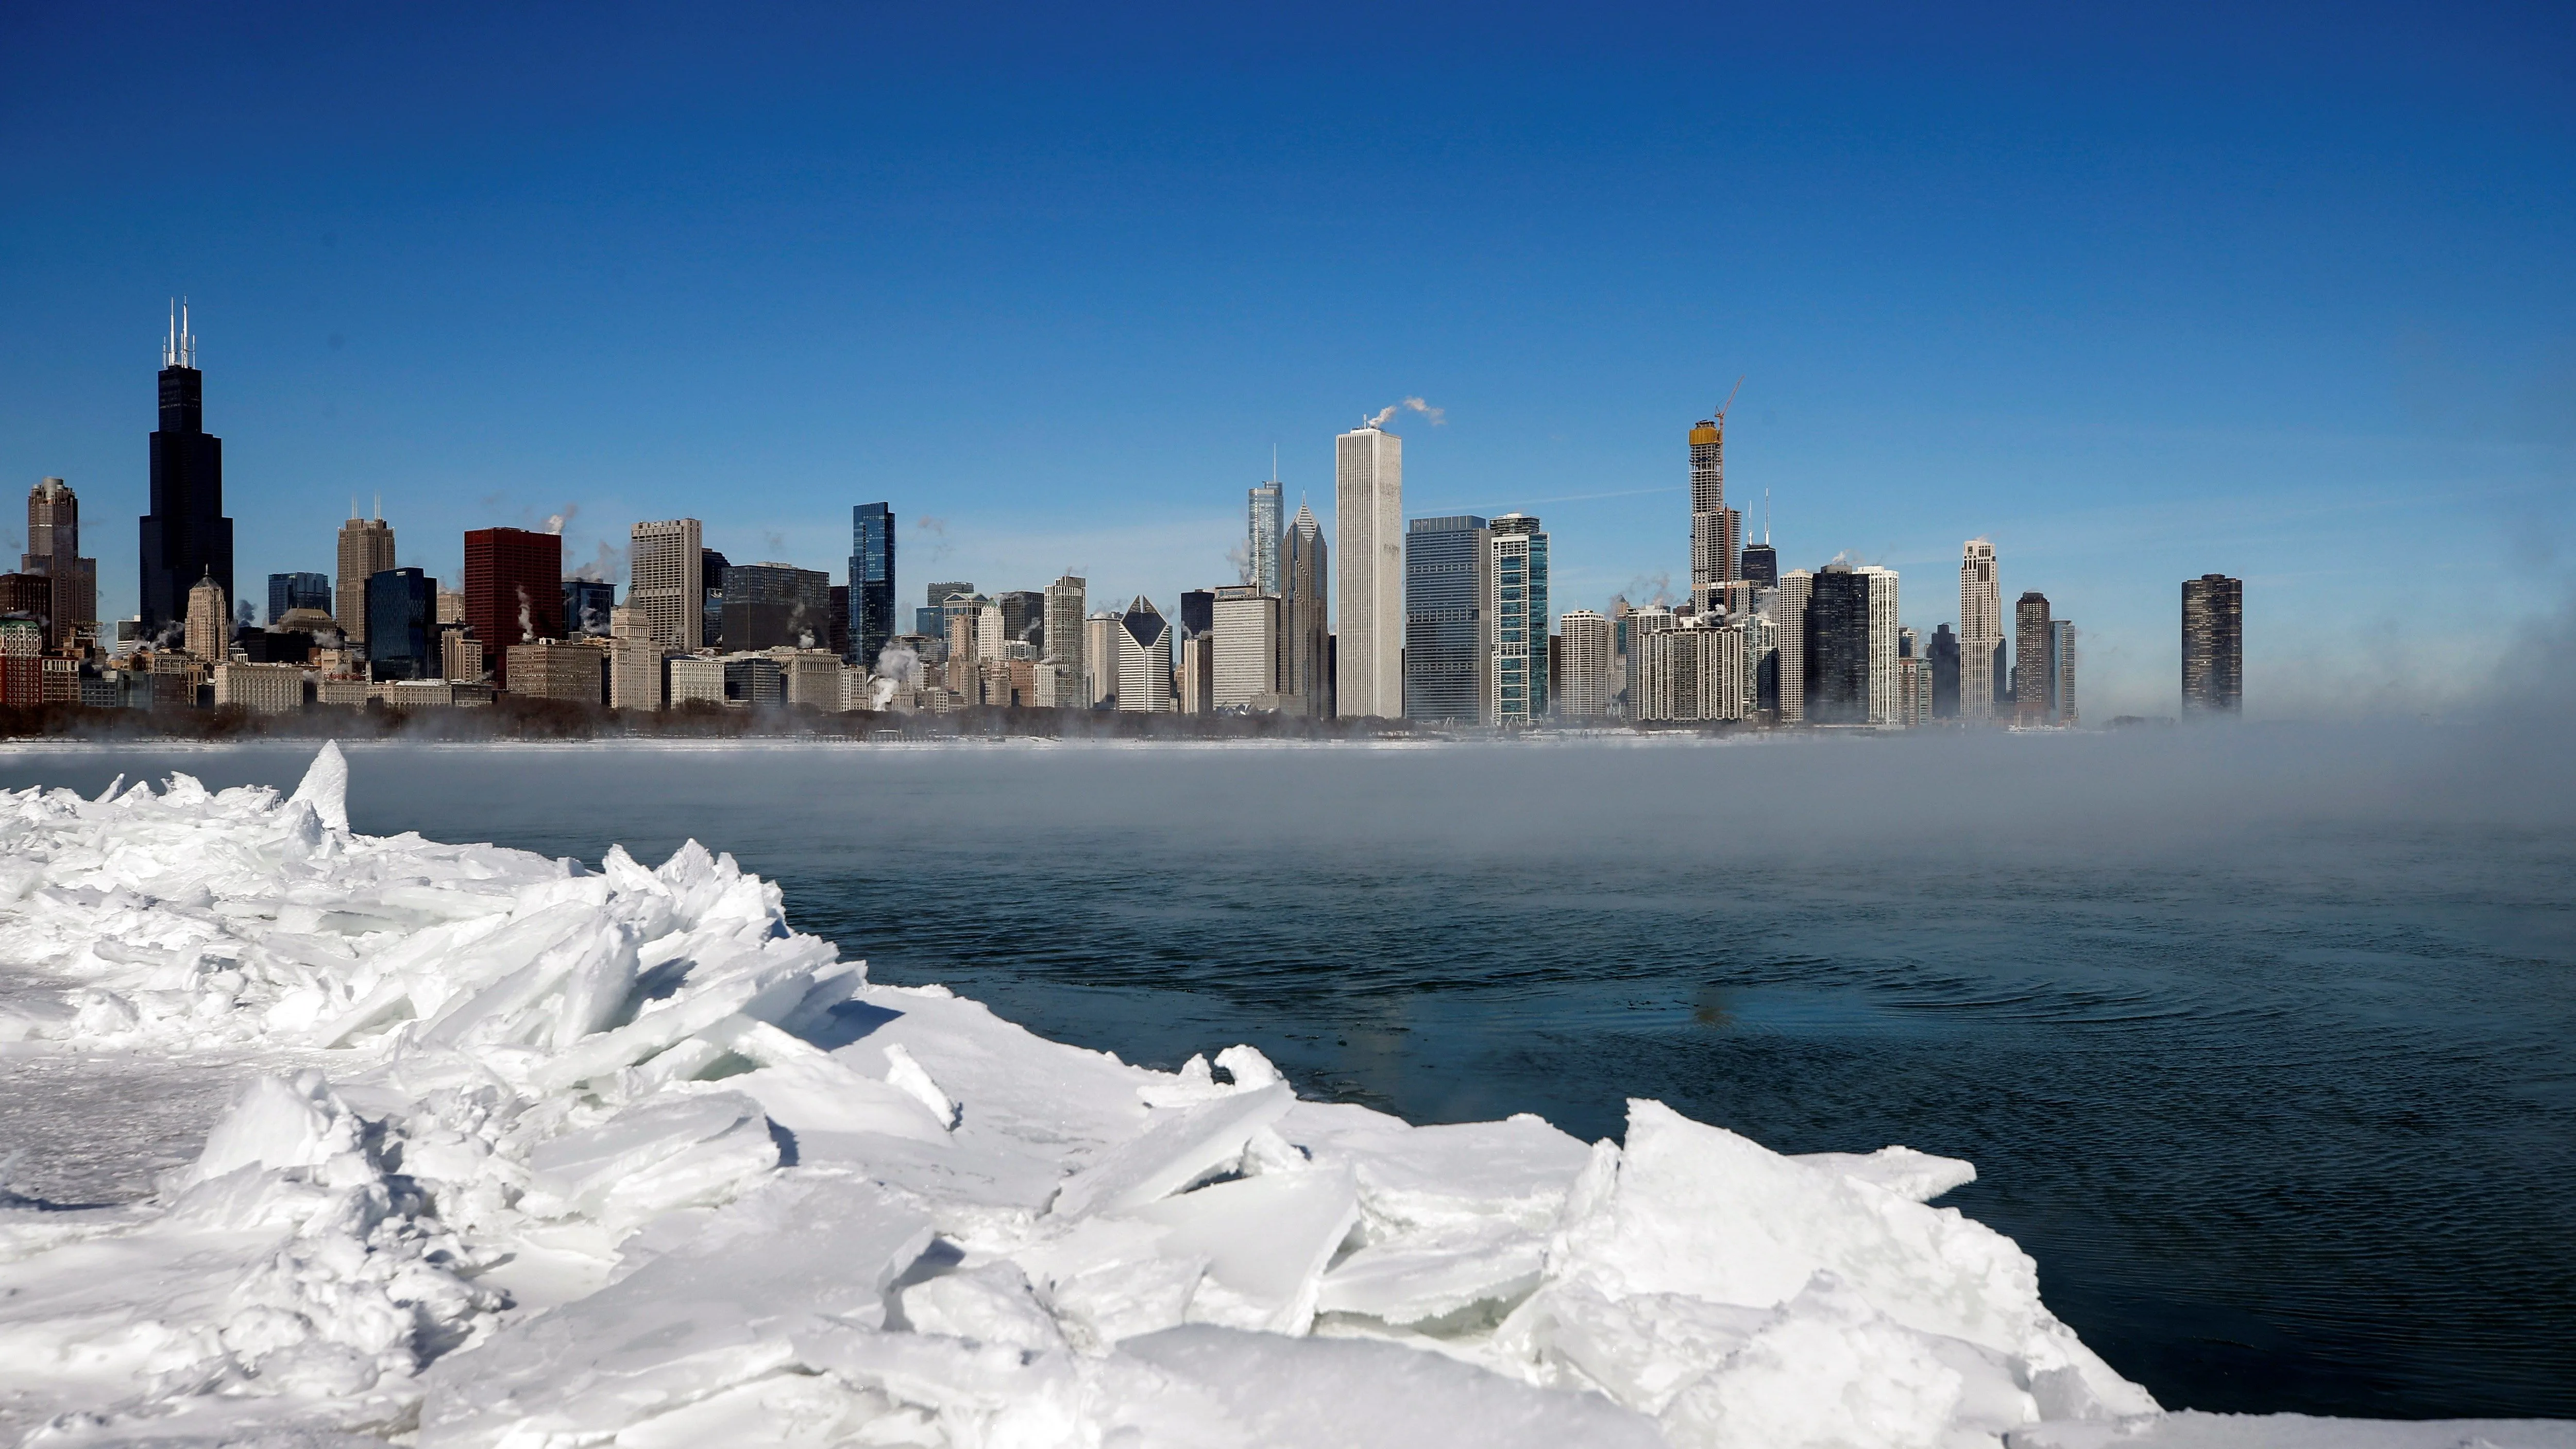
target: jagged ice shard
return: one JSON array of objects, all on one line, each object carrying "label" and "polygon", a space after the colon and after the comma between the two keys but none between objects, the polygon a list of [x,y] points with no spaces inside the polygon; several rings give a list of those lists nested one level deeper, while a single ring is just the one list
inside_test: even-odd
[{"label": "jagged ice shard", "polygon": [[208,790],[185,774],[87,799],[57,789],[0,798],[0,1043],[86,1059],[203,1054],[256,1069],[197,1155],[141,1203],[70,1211],[0,1194],[0,1430],[36,1443],[571,1445],[1963,1445],[2078,1442],[2176,1427],[2045,1310],[2033,1261],[2005,1237],[1927,1200],[1974,1176],[1968,1165],[1909,1151],[1789,1158],[1648,1101],[1632,1102],[1625,1145],[1579,1143],[1536,1118],[1422,1128],[1357,1107],[1304,1101],[1248,1046],[1164,1074],[1038,1038],[939,987],[890,988],[782,918],[780,890],[692,842],[655,870],[612,848],[599,870],[503,848],[351,833],[341,752],[327,746],[298,791]]}]

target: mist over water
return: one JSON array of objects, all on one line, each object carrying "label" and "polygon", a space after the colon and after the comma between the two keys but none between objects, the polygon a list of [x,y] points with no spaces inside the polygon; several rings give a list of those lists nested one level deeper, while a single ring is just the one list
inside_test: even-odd
[{"label": "mist over water", "polygon": [[[650,862],[692,835],[785,884],[790,918],[868,958],[878,980],[945,983],[1042,1033],[1162,1066],[1249,1040],[1303,1090],[1436,1122],[1536,1111],[1583,1137],[1617,1134],[1628,1096],[1651,1096],[1786,1151],[1867,1150],[1892,1141],[1974,1160],[1982,1179],[1943,1201],[2014,1235],[2037,1259],[2050,1306],[2170,1406],[2400,1416],[2576,1414],[2576,785],[2564,731],[2500,725],[1691,741],[1427,747],[390,747],[353,750],[355,826],[597,858],[620,840]],[[258,747],[178,752],[41,746],[0,754],[0,783],[101,787],[116,772],[293,784],[307,751]]]}]

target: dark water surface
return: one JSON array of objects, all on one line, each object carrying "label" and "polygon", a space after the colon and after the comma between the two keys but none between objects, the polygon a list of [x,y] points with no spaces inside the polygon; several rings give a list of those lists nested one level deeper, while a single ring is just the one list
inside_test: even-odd
[{"label": "dark water surface", "polygon": [[[2037,1258],[2050,1306],[2170,1407],[2405,1417],[2576,1415],[2576,772],[2552,738],[2280,729],[2238,733],[1413,749],[831,748],[375,748],[353,751],[355,824],[588,858],[620,840],[651,863],[692,834],[784,884],[791,920],[868,958],[880,981],[943,981],[1042,1033],[1163,1066],[1243,1040],[1269,1053],[1304,1091],[1440,1122],[1536,1111],[1583,1137],[1618,1134],[1627,1096],[1650,1096],[1786,1151],[1867,1150],[1893,1141],[1975,1161],[1981,1179],[1944,1201],[2012,1235]],[[100,787],[117,771],[292,784],[304,755],[266,747],[179,753],[42,747],[0,755],[0,783]]]}]

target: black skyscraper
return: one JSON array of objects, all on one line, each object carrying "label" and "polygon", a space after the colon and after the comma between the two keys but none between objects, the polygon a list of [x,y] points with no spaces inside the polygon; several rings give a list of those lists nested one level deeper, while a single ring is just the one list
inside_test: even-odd
[{"label": "black skyscraper", "polygon": [[1869,720],[1869,622],[1868,577],[1853,571],[1851,565],[1836,562],[1815,573],[1805,614],[1805,717],[1809,724],[1862,724]]},{"label": "black skyscraper", "polygon": [[183,316],[173,318],[159,380],[159,427],[150,436],[150,512],[140,520],[140,619],[144,636],[185,622],[189,590],[208,575],[223,589],[228,605],[238,603],[234,582],[232,521],[223,512],[221,439],[203,431],[202,373],[193,366],[193,341]]},{"label": "black skyscraper", "polygon": [[854,506],[853,551],[849,561],[846,627],[851,650],[846,658],[872,670],[893,636],[896,580],[895,517],[888,502]]},{"label": "black skyscraper", "polygon": [[1741,576],[1744,581],[1762,587],[1776,586],[1779,580],[1777,556],[1774,547],[1767,542],[1747,545],[1742,550],[1740,561]]},{"label": "black skyscraper", "polygon": [[1928,648],[1931,688],[1930,716],[1935,719],[1956,719],[1959,714],[1961,658],[1960,642],[1947,623],[1938,626]]}]

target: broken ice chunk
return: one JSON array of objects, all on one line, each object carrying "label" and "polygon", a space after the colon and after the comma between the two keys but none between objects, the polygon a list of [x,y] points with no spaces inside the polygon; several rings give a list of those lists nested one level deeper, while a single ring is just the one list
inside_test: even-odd
[{"label": "broken ice chunk", "polygon": [[1146,1130],[1067,1179],[1050,1210],[1061,1218],[1137,1207],[1176,1192],[1238,1160],[1251,1133],[1283,1116],[1294,1100],[1288,1087],[1280,1083],[1189,1107],[1158,1112]]}]

